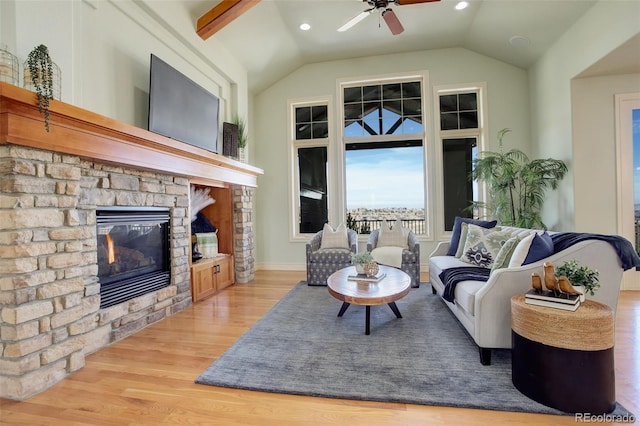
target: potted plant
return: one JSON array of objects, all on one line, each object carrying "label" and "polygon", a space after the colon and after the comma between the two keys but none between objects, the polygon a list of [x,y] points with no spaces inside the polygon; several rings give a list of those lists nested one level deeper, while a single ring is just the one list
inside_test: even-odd
[{"label": "potted plant", "polygon": [[[356,268],[357,273],[362,274],[366,273],[365,266],[374,263],[375,265],[375,261],[372,255],[369,251],[364,251],[357,253],[351,253],[351,262]],[[377,271],[372,274],[366,274],[368,275],[374,275]]]},{"label": "potted plant", "polygon": [[512,130],[505,128],[498,132],[499,152],[485,151],[480,152],[475,160],[471,178],[487,183],[490,199],[486,203],[473,201],[471,209],[481,208],[486,209],[487,213],[504,225],[526,228],[546,228],[541,218],[541,212],[545,193],[548,188],[555,189],[567,172],[567,166],[563,161],[552,159],[536,159],[532,160],[522,151],[515,149],[504,152],[503,145],[503,137]]},{"label": "potted plant", "polygon": [[49,133],[49,101],[54,98],[54,90],[56,82],[59,87],[59,67],[52,61],[47,47],[41,44],[33,49],[29,54],[26,61],[25,66],[24,84],[26,88],[30,88],[36,92],[38,103],[38,111],[44,115],[45,128]]},{"label": "potted plant", "polygon": [[233,124],[237,125],[238,131],[238,153],[240,161],[246,162],[246,149],[248,138],[246,124],[245,120],[237,115],[233,117],[232,122]]},{"label": "potted plant", "polygon": [[594,297],[595,291],[600,287],[599,280],[599,272],[588,267],[579,265],[578,261],[574,259],[566,262],[555,269],[555,273],[556,277],[565,276],[574,287],[584,295],[580,298],[583,302],[584,296],[587,293]]}]

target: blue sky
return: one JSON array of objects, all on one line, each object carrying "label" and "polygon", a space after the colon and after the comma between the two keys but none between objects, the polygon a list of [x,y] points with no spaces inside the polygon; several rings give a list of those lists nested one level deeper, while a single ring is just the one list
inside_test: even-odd
[{"label": "blue sky", "polygon": [[347,208],[352,209],[361,207],[370,208],[402,207],[417,208],[424,208],[423,147],[404,147],[398,148],[351,150],[346,152],[346,168]]}]

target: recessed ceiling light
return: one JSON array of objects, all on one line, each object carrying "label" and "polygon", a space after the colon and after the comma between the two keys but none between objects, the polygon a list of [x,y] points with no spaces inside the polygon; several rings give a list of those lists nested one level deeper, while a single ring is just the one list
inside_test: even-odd
[{"label": "recessed ceiling light", "polygon": [[462,2],[458,2],[455,7],[456,10],[462,10],[468,7],[469,3],[466,1],[460,1]]},{"label": "recessed ceiling light", "polygon": [[513,36],[509,39],[509,43],[514,47],[519,48],[524,48],[530,45],[530,40],[524,36],[516,35],[514,36]]},{"label": "recessed ceiling light", "polygon": [[310,30],[311,27],[310,24],[306,23],[301,23],[299,27],[301,31],[306,31]]}]

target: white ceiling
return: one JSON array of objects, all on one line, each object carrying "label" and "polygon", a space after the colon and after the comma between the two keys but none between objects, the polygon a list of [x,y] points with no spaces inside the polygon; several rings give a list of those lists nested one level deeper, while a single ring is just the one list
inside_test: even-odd
[{"label": "white ceiling", "polygon": [[[468,8],[459,12],[453,8],[459,0],[443,0],[439,2],[400,6],[391,5],[406,31],[394,37],[377,13],[373,13],[347,32],[336,32],[337,28],[369,6],[361,0],[263,0],[254,7],[212,36],[224,44],[248,70],[249,87],[252,92],[259,92],[304,64],[384,54],[456,47],[462,47],[525,69],[531,65],[597,1],[591,0],[471,0]],[[219,0],[188,0],[183,3],[196,23],[197,18],[217,4]],[[616,55],[616,61],[631,62],[624,65],[617,63],[614,68],[632,67],[637,73],[640,69],[640,55],[629,55],[628,49],[626,54]],[[530,42],[527,47],[515,47],[508,42],[514,36],[526,37]],[[311,30],[304,32],[297,27],[304,22],[311,24]],[[612,67],[612,63],[603,63],[599,72],[605,72]],[[635,44],[627,47],[632,52],[639,46],[640,36]]]}]

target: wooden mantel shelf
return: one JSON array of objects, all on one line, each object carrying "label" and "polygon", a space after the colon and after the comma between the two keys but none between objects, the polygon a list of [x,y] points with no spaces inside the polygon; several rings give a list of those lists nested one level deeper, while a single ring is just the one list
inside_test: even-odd
[{"label": "wooden mantel shelf", "polygon": [[56,100],[50,101],[50,133],[45,130],[43,115],[38,112],[36,93],[0,81],[0,144],[14,144],[79,156],[84,158],[100,160],[111,163],[183,176],[196,183],[218,186],[229,184],[238,184],[253,187],[257,186],[257,177],[264,173],[261,169],[148,131]]}]

